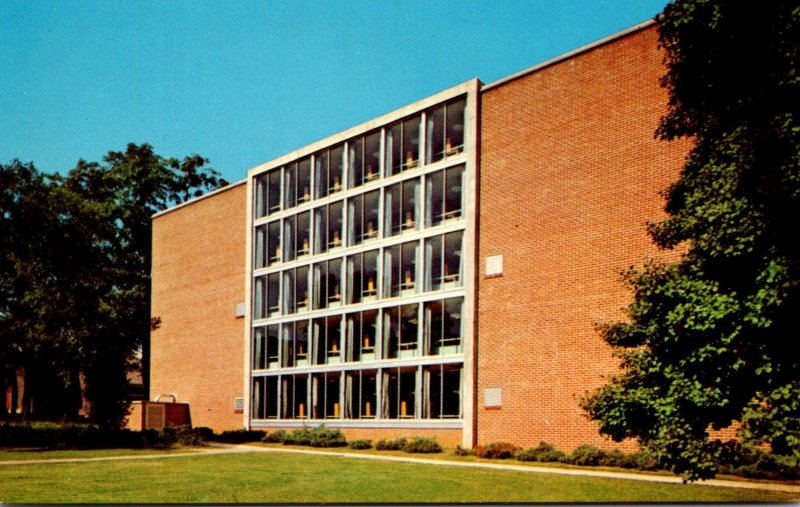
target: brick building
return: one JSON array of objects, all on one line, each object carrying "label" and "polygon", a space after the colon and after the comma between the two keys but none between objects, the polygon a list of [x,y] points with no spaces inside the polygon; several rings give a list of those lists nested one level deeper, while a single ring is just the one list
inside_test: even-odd
[{"label": "brick building", "polygon": [[341,429],[350,439],[433,435],[447,445],[509,441],[526,447],[544,440],[568,451],[581,443],[610,447],[578,407],[578,400],[616,370],[617,363],[593,326],[620,317],[631,296],[619,281],[619,270],[660,254],[646,236],[646,222],[663,216],[661,192],[677,176],[688,146],[653,139],[667,99],[658,82],[664,70],[653,23],[644,24],[491,84],[471,80],[251,169],[246,180],[154,216],[153,314],[162,324],[152,334],[151,395],[170,394],[190,404],[193,424],[218,429],[248,428],[283,429],[322,424]]}]

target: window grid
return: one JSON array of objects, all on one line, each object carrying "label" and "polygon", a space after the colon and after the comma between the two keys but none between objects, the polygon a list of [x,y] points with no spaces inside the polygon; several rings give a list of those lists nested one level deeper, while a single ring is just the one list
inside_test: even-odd
[{"label": "window grid", "polygon": [[[252,370],[265,372],[253,377],[253,418],[316,419],[383,419],[460,417],[460,398],[446,390],[457,384],[454,374],[442,374],[444,366],[460,371],[462,364],[447,358],[447,364],[380,367],[381,361],[413,361],[442,354],[441,319],[431,318],[432,302],[419,301],[418,296],[444,289],[463,290],[463,267],[457,262],[456,274],[443,263],[460,251],[465,222],[452,222],[463,217],[463,159],[448,159],[463,152],[463,109],[460,114],[462,135],[454,134],[461,100],[457,99],[255,176],[253,268],[254,272],[254,320],[253,335]],[[365,364],[356,370],[314,372],[315,367],[340,363]],[[454,233],[436,233],[434,228],[446,222],[456,226]],[[436,299],[440,313],[448,300],[464,298]],[[427,251],[433,246],[438,251],[435,260]],[[402,304],[412,294],[418,302]],[[310,368],[306,373],[292,368]],[[296,320],[304,312],[310,316]]]}]

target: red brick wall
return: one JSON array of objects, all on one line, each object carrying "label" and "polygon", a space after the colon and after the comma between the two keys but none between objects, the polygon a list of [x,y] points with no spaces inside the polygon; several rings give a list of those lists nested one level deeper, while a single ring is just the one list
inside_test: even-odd
[{"label": "red brick wall", "polygon": [[[581,444],[617,447],[599,436],[595,425],[586,419],[577,403],[584,393],[601,385],[618,364],[594,328],[594,324],[619,319],[632,294],[620,283],[619,271],[658,253],[645,232],[646,221],[663,217],[663,200],[658,193],[676,178],[688,145],[654,140],[654,132],[665,109],[666,97],[658,82],[664,70],[653,26],[487,90],[482,94],[479,226],[477,438],[479,445],[501,440],[532,447],[542,440],[568,451]],[[498,254],[504,257],[503,276],[484,279],[485,257]],[[502,387],[502,409],[484,409],[484,388]]]},{"label": "red brick wall", "polygon": [[153,277],[152,315],[161,319],[161,326],[152,332],[151,397],[175,393],[179,402],[189,403],[193,426],[207,426],[216,430],[235,429],[244,427],[242,413],[234,413],[234,398],[243,396],[244,335],[245,329],[244,319],[235,317],[235,305],[245,300],[246,185],[239,185],[159,216],[153,220]]}]

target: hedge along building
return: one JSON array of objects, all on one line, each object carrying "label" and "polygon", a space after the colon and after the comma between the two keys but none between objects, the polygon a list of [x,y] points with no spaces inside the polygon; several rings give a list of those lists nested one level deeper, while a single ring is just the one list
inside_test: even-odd
[{"label": "hedge along building", "polygon": [[251,169],[246,180],[154,216],[153,316],[162,322],[152,334],[152,394],[170,393],[191,404],[193,424],[218,428],[288,429],[320,424],[341,429],[350,438],[436,436],[443,444],[472,446],[500,440],[531,446],[543,440],[567,450],[581,444],[609,445],[577,405],[582,394],[601,385],[619,365],[594,328],[597,323],[619,318],[631,297],[619,279],[619,270],[660,254],[646,235],[646,222],[663,216],[660,193],[677,175],[689,145],[654,140],[654,133],[668,98],[658,84],[664,69],[653,23],[646,23],[495,83],[467,82]]}]

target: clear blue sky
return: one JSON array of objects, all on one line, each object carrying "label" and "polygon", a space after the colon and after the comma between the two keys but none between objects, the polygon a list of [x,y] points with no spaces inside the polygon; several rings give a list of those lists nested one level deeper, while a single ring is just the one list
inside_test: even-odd
[{"label": "clear blue sky", "polygon": [[662,10],[667,0],[540,0],[518,1],[483,0],[401,1],[189,1],[167,0],[121,1],[55,1],[1,0],[0,5],[0,164],[17,158],[47,172],[67,172],[80,158],[98,162],[109,150],[123,150],[128,142],[150,143],[159,155],[180,157],[199,152],[230,181],[243,179],[248,168],[474,77],[486,84],[649,19]]}]

